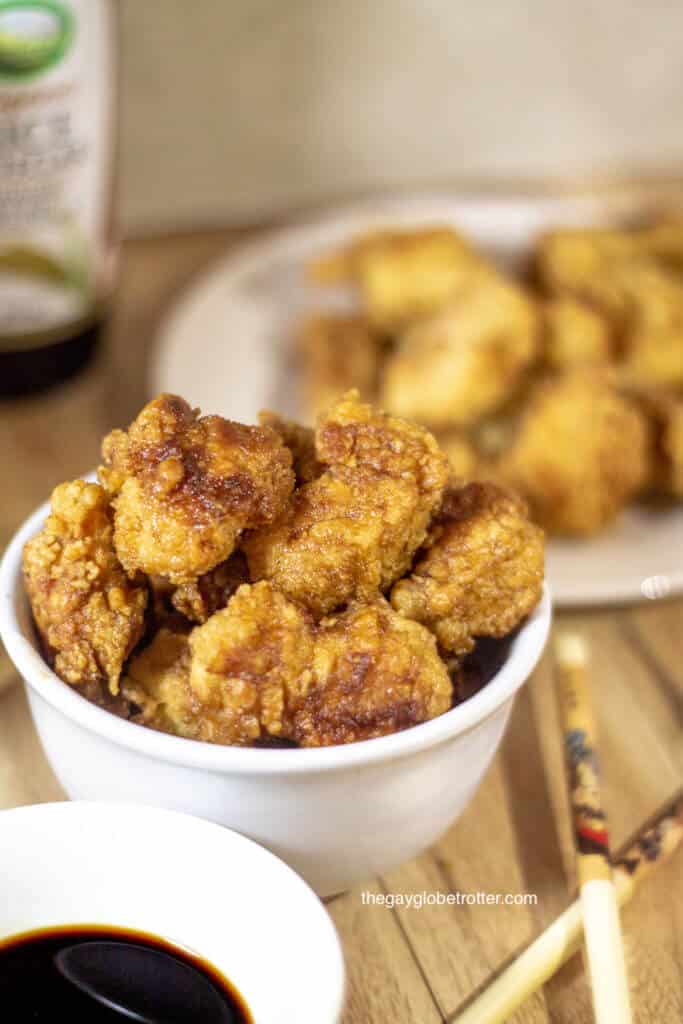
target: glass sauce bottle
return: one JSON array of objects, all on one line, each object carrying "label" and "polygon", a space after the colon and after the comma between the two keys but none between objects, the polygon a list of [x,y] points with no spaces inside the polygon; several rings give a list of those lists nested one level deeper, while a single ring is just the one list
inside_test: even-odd
[{"label": "glass sauce bottle", "polygon": [[0,397],[30,393],[67,378],[86,362],[96,346],[113,286],[117,257],[112,217],[116,126],[115,119],[115,41],[114,0],[0,0]]}]

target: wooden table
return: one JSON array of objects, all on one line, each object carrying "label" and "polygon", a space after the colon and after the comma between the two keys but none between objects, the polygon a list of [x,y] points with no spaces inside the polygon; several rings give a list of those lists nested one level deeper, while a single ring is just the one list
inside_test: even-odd
[{"label": "wooden table", "polygon": [[[364,887],[370,894],[440,892],[534,894],[537,905],[388,907],[364,902],[361,887],[334,900],[329,907],[345,946],[349,978],[346,1024],[428,1024],[450,1021],[470,996],[568,904],[574,883],[563,767],[551,674],[546,660],[517,701],[502,749],[466,814],[430,852]],[[22,518],[47,496],[52,486],[97,464],[99,437],[113,425],[124,425],[133,417],[145,398],[144,370],[161,313],[194,273],[241,236],[234,231],[129,243],[126,247],[120,291],[105,350],[97,363],[77,381],[43,398],[0,405],[0,549]],[[582,629],[592,643],[609,812],[617,845],[678,790],[683,779],[683,601],[652,602],[636,607],[561,615],[562,623]],[[627,956],[636,1020],[653,1024],[678,1024],[683,1018],[683,852],[643,887],[625,913]],[[60,799],[63,795],[45,760],[32,727],[24,694],[7,659],[0,663],[0,807]],[[592,1019],[582,959],[578,956],[512,1018],[526,1024],[584,1024]]]}]

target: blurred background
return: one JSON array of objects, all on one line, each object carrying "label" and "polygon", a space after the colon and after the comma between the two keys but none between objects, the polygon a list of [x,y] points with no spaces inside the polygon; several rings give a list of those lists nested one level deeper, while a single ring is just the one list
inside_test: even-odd
[{"label": "blurred background", "polygon": [[121,92],[121,217],[126,234],[267,219],[305,205],[387,187],[463,183],[468,185],[582,181],[621,175],[677,175],[683,165],[683,133],[679,130],[683,84],[680,67],[683,8],[671,0],[603,0],[602,4],[531,0],[466,4],[443,0],[348,0],[344,5],[330,0],[231,0],[164,0],[163,4],[120,0],[122,61]]},{"label": "blurred background", "polygon": [[[449,225],[499,262],[487,269],[494,297],[481,302],[463,343],[454,306],[452,354],[490,348],[494,354],[471,388],[493,380],[516,338],[513,311],[522,308],[520,336],[532,340],[478,440],[514,442],[523,403],[544,374],[560,384],[582,359],[598,373],[597,390],[562,392],[548,419],[560,435],[531,444],[530,482],[550,480],[550,511],[594,514],[596,532],[585,539],[550,537],[547,565],[561,624],[586,636],[594,653],[613,831],[619,842],[678,789],[683,773],[683,542],[683,226],[680,220],[638,233],[649,214],[683,210],[683,5],[675,1],[445,0],[0,0],[0,556],[22,521],[47,500],[53,488],[98,466],[102,436],[130,423],[154,392],[176,390],[205,411],[248,420],[264,405],[300,417],[296,388],[309,369],[336,391],[355,383],[356,361],[380,395],[390,359],[402,353],[404,324],[386,325],[356,300],[349,335],[336,306],[307,348],[303,318],[318,310],[321,288],[309,266],[370,228]],[[335,907],[352,968],[350,1024],[447,1019],[411,993],[435,965],[449,1011],[566,904],[556,829],[538,824],[563,819],[564,782],[550,671],[547,664],[518,699],[503,757],[497,761],[475,813],[455,836],[457,879],[469,890],[510,889],[502,851],[513,847],[518,891],[540,892],[540,918],[528,917],[519,932],[490,918],[478,944],[452,917],[415,978],[415,948],[401,952],[393,915],[380,928],[344,897]],[[639,909],[637,988],[645,1019],[670,1024],[681,1021],[683,921],[671,892],[682,879],[680,858]],[[64,797],[40,748],[17,671],[0,649],[0,808]],[[560,225],[621,225],[612,267],[599,248],[579,249],[577,289],[512,273],[505,257],[518,255],[525,270],[541,230]],[[419,232],[414,256],[388,263],[396,272],[398,305],[431,268],[450,286],[473,255],[450,230],[434,247]],[[547,993],[538,1018],[566,1024],[590,1021],[586,984],[577,970]],[[482,469],[475,424],[449,438],[451,459],[472,459],[464,477]],[[406,375],[407,387],[434,412],[431,393],[412,370],[441,365],[424,347]],[[372,217],[336,213],[340,205],[370,196]],[[413,874],[408,888],[430,888],[436,875]],[[403,194],[425,193],[406,221]],[[297,233],[285,225],[310,211],[313,222]],[[396,212],[372,221],[383,202]],[[608,372],[624,375],[622,395]],[[656,488],[660,504],[640,502]]]}]

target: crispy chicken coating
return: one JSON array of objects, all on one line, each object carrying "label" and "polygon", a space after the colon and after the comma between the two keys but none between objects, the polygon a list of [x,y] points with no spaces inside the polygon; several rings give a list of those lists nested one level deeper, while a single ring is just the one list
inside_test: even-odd
[{"label": "crispy chicken coating", "polygon": [[345,743],[393,732],[441,714],[451,706],[452,686],[447,668],[437,653],[435,638],[420,625],[398,616],[381,597],[368,605],[353,606],[338,617],[324,620],[317,629],[309,615],[266,582],[241,587],[226,607],[188,635],[162,627],[150,646],[132,660],[121,690],[131,704],[134,721],[181,736],[225,745],[248,745],[271,738],[315,746]]},{"label": "crispy chicken coating", "polygon": [[190,654],[187,630],[162,626],[156,633],[150,645],[130,659],[126,674],[121,682],[121,694],[129,702],[131,719],[139,724],[188,738],[199,739],[201,731],[199,702],[195,699],[189,685]]},{"label": "crispy chicken coating", "polygon": [[314,636],[312,618],[266,582],[240,587],[227,606],[188,634],[162,627],[149,647],[131,661],[127,677],[121,685],[125,695],[138,709],[136,721],[186,737],[224,745],[249,745],[265,737],[290,737],[295,703],[305,695],[311,682]]},{"label": "crispy chicken coating", "polygon": [[500,406],[514,393],[524,372],[534,360],[537,347],[537,313],[534,305],[521,289],[492,272],[472,277],[445,308],[432,317],[417,322],[401,336],[397,351],[387,359],[383,380],[381,402],[389,411],[441,429],[468,425]]},{"label": "crispy chicken coating", "polygon": [[585,365],[605,365],[611,360],[611,336],[609,323],[602,315],[569,296],[547,300],[542,307],[543,331],[543,354],[546,364],[553,370],[562,371]]},{"label": "crispy chicken coating", "polygon": [[313,664],[313,681],[306,694],[297,701],[294,722],[293,738],[304,747],[333,745],[368,739],[392,733],[440,715],[452,706],[452,685],[446,666],[437,653],[434,637],[423,627],[396,614],[383,598],[368,604],[354,605],[338,616],[323,620],[317,633]]},{"label": "crispy chicken coating", "polygon": [[130,576],[137,571],[164,576],[175,584],[190,583],[229,557],[245,528],[271,523],[280,513],[294,486],[291,454],[275,431],[269,428],[245,426],[214,416],[200,417],[182,398],[163,394],[148,404],[127,431],[115,431],[103,441],[104,466],[100,469],[100,480],[114,494],[115,522],[114,540],[119,559]]},{"label": "crispy chicken coating", "polygon": [[307,402],[313,416],[325,409],[350,387],[358,388],[364,400],[372,401],[376,396],[383,345],[364,317],[358,315],[338,314],[334,315],[319,315],[308,319],[302,327],[300,345],[303,358],[302,370]]},{"label": "crispy chicken coating", "polygon": [[320,475],[323,469],[318,460],[315,447],[315,434],[313,429],[293,421],[284,419],[276,413],[268,410],[259,412],[259,422],[261,426],[270,428],[276,431],[292,455],[293,464],[297,485],[311,481]]},{"label": "crispy chicken coating", "polygon": [[249,582],[249,574],[245,556],[242,552],[236,551],[228,559],[193,582],[182,584],[171,591],[170,598],[171,606],[179,613],[192,622],[203,623],[217,611],[225,607],[231,597],[242,584]]},{"label": "crispy chicken coating", "polygon": [[461,236],[449,227],[429,227],[412,230],[391,230],[374,232],[357,239],[345,249],[319,260],[312,268],[312,276],[319,283],[355,282],[359,285],[370,321],[378,329],[391,332],[420,316],[432,314],[441,307],[472,273],[477,273],[484,265],[483,260]]},{"label": "crispy chicken coating", "polygon": [[249,744],[263,736],[291,736],[293,708],[310,686],[314,643],[312,619],[307,613],[273,588],[270,583],[263,581],[252,586],[244,585],[234,595],[227,608],[217,613],[190,635],[190,686],[202,709],[201,738],[220,743]]},{"label": "crispy chicken coating", "polygon": [[612,521],[626,502],[640,490],[647,476],[647,429],[642,415],[634,404],[617,393],[607,374],[599,371],[575,371],[540,386],[531,400],[511,449],[499,464],[500,475],[528,498],[538,522],[551,532],[588,536]]},{"label": "crispy chicken coating", "polygon": [[316,436],[317,455],[329,467],[320,477],[296,491],[283,517],[272,526],[254,532],[243,542],[252,579],[270,578],[277,587],[319,617],[354,599],[372,599],[379,589],[387,589],[409,566],[415,551],[424,542],[430,518],[439,504],[448,476],[448,463],[433,437],[425,429],[378,412],[360,402],[356,391],[348,393],[319,420]]},{"label": "crispy chicken coating", "polygon": [[435,633],[442,650],[459,656],[473,649],[475,637],[501,637],[513,630],[533,609],[541,597],[544,571],[544,544],[542,531],[530,521],[523,500],[491,483],[471,483],[464,487],[449,489],[427,542],[425,554],[417,563],[411,575],[395,584],[391,592],[391,605],[405,617],[422,623]]},{"label": "crispy chicken coating", "polygon": [[24,579],[35,621],[48,657],[61,678],[72,685],[105,684],[116,695],[123,663],[142,635],[147,595],[146,585],[128,580],[117,558],[113,543],[113,528],[106,493],[97,484],[76,480],[58,486],[51,496],[52,511],[40,533],[26,544],[23,554]]}]

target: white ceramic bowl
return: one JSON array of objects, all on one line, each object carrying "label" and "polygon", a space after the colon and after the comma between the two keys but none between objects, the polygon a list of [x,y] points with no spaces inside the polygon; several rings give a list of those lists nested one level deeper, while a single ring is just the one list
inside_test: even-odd
[{"label": "white ceramic bowl", "polygon": [[262,848],[234,832],[187,815],[133,805],[77,802],[39,805],[0,812],[0,866],[4,897],[0,900],[0,938],[57,925],[83,924],[113,925],[155,934],[200,955],[220,970],[239,989],[257,1024],[333,1024],[340,1019],[345,976],[342,955],[332,921],[316,896],[293,871]]},{"label": "white ceramic bowl", "polygon": [[340,892],[356,882],[386,871],[431,845],[461,813],[478,786],[502,738],[515,695],[536,666],[548,635],[551,613],[548,592],[516,637],[504,666],[480,692],[444,715],[396,734],[349,745],[316,749],[258,749],[218,746],[167,735],[127,722],[89,703],[51,671],[38,650],[22,583],[21,554],[24,542],[41,528],[49,508],[45,504],[22,526],[7,549],[0,570],[0,637],[26,684],[33,717],[50,764],[70,798],[141,802],[191,813],[238,830],[269,848],[299,872],[321,896]]}]

